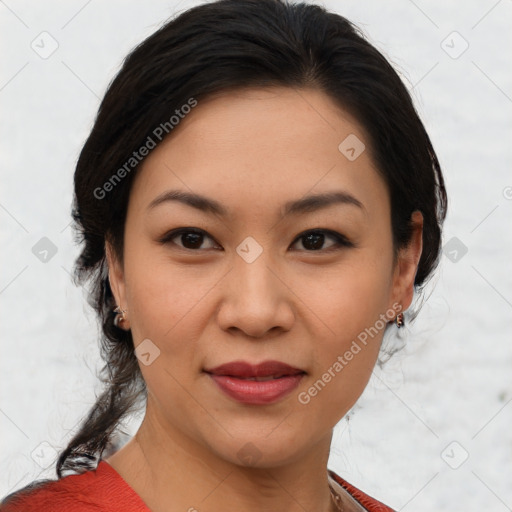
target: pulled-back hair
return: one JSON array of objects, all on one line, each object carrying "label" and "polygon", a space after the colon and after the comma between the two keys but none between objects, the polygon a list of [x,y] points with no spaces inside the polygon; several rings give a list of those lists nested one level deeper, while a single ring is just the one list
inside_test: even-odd
[{"label": "pulled-back hair", "polygon": [[446,215],[447,197],[438,159],[405,85],[383,55],[368,42],[356,27],[343,17],[315,5],[274,0],[221,0],[191,8],[165,24],[131,52],[105,94],[92,130],[80,154],[74,177],[75,193],[72,215],[82,250],[75,264],[75,283],[88,285],[90,301],[102,324],[101,354],[105,364],[100,374],[104,389],[75,435],[60,455],[56,469],[59,479],[67,472],[79,473],[96,467],[105,450],[112,450],[112,441],[121,421],[146,399],[146,389],[134,350],[131,332],[115,327],[113,310],[116,306],[108,278],[105,241],[111,242],[119,262],[123,261],[123,237],[129,194],[138,166],[134,165],[105,197],[98,193],[111,178],[154,133],[155,128],[169,121],[170,116],[193,99],[199,103],[213,93],[249,87],[283,86],[295,88],[312,87],[322,91],[337,104],[355,117],[367,133],[371,155],[387,186],[391,202],[391,217],[394,251],[404,247],[411,238],[411,212],[418,210],[423,214],[423,250],[414,283],[417,291],[421,290],[439,261],[442,224]]}]

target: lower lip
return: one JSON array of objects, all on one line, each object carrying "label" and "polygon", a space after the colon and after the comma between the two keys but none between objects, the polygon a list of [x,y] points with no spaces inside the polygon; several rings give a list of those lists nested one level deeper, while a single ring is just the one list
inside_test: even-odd
[{"label": "lower lip", "polygon": [[304,374],[283,377],[266,381],[256,381],[232,377],[209,374],[210,376],[224,393],[241,403],[259,405],[270,404],[276,402],[288,394],[297,387]]}]

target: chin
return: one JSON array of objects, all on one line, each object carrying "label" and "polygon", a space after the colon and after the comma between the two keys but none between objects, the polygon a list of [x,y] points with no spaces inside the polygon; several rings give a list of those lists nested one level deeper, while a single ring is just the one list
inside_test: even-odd
[{"label": "chin", "polygon": [[300,459],[307,450],[307,446],[302,446],[298,440],[299,433],[291,433],[285,440],[283,435],[279,436],[266,433],[260,436],[255,435],[233,436],[216,446],[216,443],[209,443],[210,449],[215,452],[217,456],[229,463],[242,467],[260,469],[270,469],[293,463],[295,461]]}]

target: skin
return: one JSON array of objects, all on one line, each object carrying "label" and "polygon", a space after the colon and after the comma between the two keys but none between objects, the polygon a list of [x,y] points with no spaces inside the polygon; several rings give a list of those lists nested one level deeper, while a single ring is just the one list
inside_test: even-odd
[{"label": "skin", "polygon": [[[145,160],[133,183],[126,222],[123,264],[106,243],[110,282],[118,305],[127,310],[123,327],[132,331],[135,347],[148,337],[161,353],[149,366],[139,363],[148,388],[147,412],[138,432],[126,446],[107,460],[154,511],[325,511],[332,509],[326,473],[333,428],[362,394],[376,362],[384,332],[383,328],[305,405],[298,400],[298,393],[306,391],[348,350],[357,336],[397,303],[406,311],[412,300],[414,279],[422,248],[422,215],[416,211],[412,217],[414,228],[410,244],[393,259],[389,193],[371,158],[369,142],[361,125],[322,92],[315,89],[267,88],[224,93],[204,99]],[[243,405],[226,396],[202,370],[237,359],[258,363],[269,359],[281,361],[308,372],[296,390],[272,405]],[[282,216],[283,204],[306,195],[341,190],[351,194],[363,205],[336,204],[314,212]],[[201,194],[220,202],[230,213],[225,219],[172,200],[148,210],[148,205],[163,192],[177,189]],[[355,246],[340,246],[327,234],[318,250],[300,235],[314,228],[328,229],[346,236]],[[350,162],[337,147],[351,133],[367,144],[365,152]],[[179,235],[165,243],[158,242],[169,230],[189,226],[207,232],[192,249],[188,238]],[[248,235],[257,241],[263,251],[256,260],[248,264],[235,250]],[[236,454],[250,441],[258,454],[249,465]],[[344,494],[345,510],[358,510]]]}]

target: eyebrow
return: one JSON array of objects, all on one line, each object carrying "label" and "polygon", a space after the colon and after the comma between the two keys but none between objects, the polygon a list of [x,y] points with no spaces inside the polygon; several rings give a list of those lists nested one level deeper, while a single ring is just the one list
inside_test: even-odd
[{"label": "eyebrow", "polygon": [[[310,195],[303,198],[285,203],[281,211],[283,216],[291,214],[296,215],[313,212],[338,204],[345,205],[351,205],[359,208],[365,210],[364,206],[357,198],[345,191],[335,191],[332,192]],[[163,193],[151,201],[146,210],[152,210],[162,204],[169,202],[178,202],[185,204],[203,212],[213,214],[222,217],[228,217],[229,212],[222,204],[217,201],[199,194],[176,190],[171,190]]]}]

